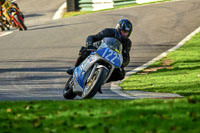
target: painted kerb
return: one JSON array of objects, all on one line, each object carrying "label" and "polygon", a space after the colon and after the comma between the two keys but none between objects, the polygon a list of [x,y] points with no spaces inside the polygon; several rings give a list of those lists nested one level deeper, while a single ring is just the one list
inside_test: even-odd
[{"label": "painted kerb", "polygon": [[136,4],[134,3],[139,4],[151,2],[160,1],[164,1],[162,0],[78,0],[79,7],[80,11],[94,11],[106,9],[113,8],[116,6],[121,6],[123,5]]}]

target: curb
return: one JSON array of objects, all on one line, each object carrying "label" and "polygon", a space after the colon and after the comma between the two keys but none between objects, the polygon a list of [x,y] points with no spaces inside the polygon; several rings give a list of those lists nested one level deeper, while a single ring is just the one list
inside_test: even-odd
[{"label": "curb", "polygon": [[[56,12],[53,17],[52,20],[55,20],[62,19],[63,14],[65,13],[65,9],[67,8],[67,3],[66,2],[62,4]],[[141,0],[143,1],[139,0],[138,0],[138,4],[147,3],[151,2],[155,2],[158,1],[156,2],[162,1],[164,0],[143,0],[145,1]]]},{"label": "curb", "polygon": [[13,33],[13,31],[7,31],[5,32],[0,32],[0,37],[6,36],[7,35]]},{"label": "curb", "polygon": [[[147,98],[171,98],[175,97],[180,98],[184,96],[182,96],[177,94],[167,93],[158,93],[161,94],[168,94],[163,97],[164,96],[158,96],[156,92],[151,92],[135,91],[125,91],[125,93],[124,93],[122,88],[119,85],[121,82],[130,76],[146,68],[150,65],[164,57],[167,56],[168,53],[176,50],[182,46],[188,41],[195,35],[199,32],[200,32],[200,27],[197,28],[197,29],[192,32],[192,33],[187,36],[180,42],[175,46],[163,53],[158,56],[152,60],[146,63],[141,66],[134,69],[126,73],[125,77],[126,78],[121,81],[119,81],[111,83],[111,85],[109,89],[115,93],[116,93],[121,96],[125,97],[129,99],[132,98],[132,99]],[[156,95],[156,97],[154,96],[149,96],[147,95],[150,94]],[[144,94],[147,93],[149,93],[148,94]]]},{"label": "curb", "polygon": [[64,2],[56,12],[53,17],[52,20],[56,20],[61,19],[64,13],[67,6],[67,5],[66,1],[65,4]]}]

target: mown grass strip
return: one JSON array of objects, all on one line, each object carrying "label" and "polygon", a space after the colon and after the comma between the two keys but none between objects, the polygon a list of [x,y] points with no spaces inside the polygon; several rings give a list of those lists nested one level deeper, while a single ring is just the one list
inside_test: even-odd
[{"label": "mown grass strip", "polygon": [[156,99],[146,100],[148,99],[138,100],[90,100],[68,101],[46,101],[16,102],[0,102],[0,132],[10,132],[8,133],[17,132],[24,133],[31,132],[29,133],[42,132],[48,133],[61,132],[66,132],[75,133],[80,132],[103,133],[101,132],[110,133],[108,132],[120,133],[124,132],[129,133],[133,132],[154,133],[167,133],[172,132],[189,133],[195,133],[200,132],[200,97],[192,97],[185,99],[174,99],[168,100]]},{"label": "mown grass strip", "polygon": [[199,51],[200,43],[200,32],[182,47],[179,49],[175,51],[168,54],[167,57],[163,58],[163,59],[156,62],[150,66],[146,69],[131,76],[124,81],[121,85],[122,88],[126,90],[139,90],[157,92],[164,92],[175,93],[186,96],[195,95],[200,95],[200,55]]}]

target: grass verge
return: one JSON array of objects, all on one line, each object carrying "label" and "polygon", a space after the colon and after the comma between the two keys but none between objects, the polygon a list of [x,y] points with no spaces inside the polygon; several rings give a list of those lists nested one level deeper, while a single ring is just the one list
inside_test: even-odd
[{"label": "grass verge", "polygon": [[175,93],[180,94],[185,96],[196,95],[200,96],[200,55],[199,51],[200,43],[200,33],[199,33],[195,36],[181,48],[175,51],[170,53],[164,58],[163,59],[156,62],[150,66],[146,69],[129,77],[120,85],[123,89],[128,90],[139,90],[157,92],[164,92]]},{"label": "grass verge", "polygon": [[145,99],[141,100],[90,100],[68,101],[46,101],[16,102],[0,102],[1,109],[0,110],[0,133],[10,133],[14,132],[27,133],[43,132],[47,133],[62,132],[78,133],[76,132],[91,133],[123,133],[121,132],[130,133],[167,133],[171,132],[178,133],[196,133],[200,132],[200,97],[189,97],[191,98],[166,100],[158,99],[153,99],[149,100]]}]

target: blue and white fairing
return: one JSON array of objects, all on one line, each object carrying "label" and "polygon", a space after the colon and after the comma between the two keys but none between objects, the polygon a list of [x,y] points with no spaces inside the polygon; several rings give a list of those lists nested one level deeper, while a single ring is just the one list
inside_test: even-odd
[{"label": "blue and white fairing", "polygon": [[104,38],[101,42],[101,44],[97,50],[95,51],[97,52],[91,52],[90,56],[87,57],[79,66],[75,68],[74,73],[74,81],[76,81],[74,84],[73,91],[82,92],[85,86],[86,85],[84,85],[91,71],[91,66],[99,60],[103,60],[110,64],[114,67],[121,67],[123,61],[122,54],[122,46],[120,42],[116,39],[112,38]]},{"label": "blue and white fairing", "polygon": [[105,45],[107,44],[103,42],[96,52],[96,53],[106,60],[106,61],[110,63],[116,67],[120,67],[122,64],[123,59],[121,55],[120,57],[120,54],[113,50],[108,47],[108,45]]},{"label": "blue and white fairing", "polygon": [[98,60],[101,58],[97,56],[93,53],[95,52],[91,52],[90,56],[87,57],[79,66],[75,68],[74,73],[74,81],[76,81],[73,91],[83,91],[83,90],[85,86],[84,84],[87,77],[88,77],[87,75],[91,73],[88,72],[90,67]]}]

